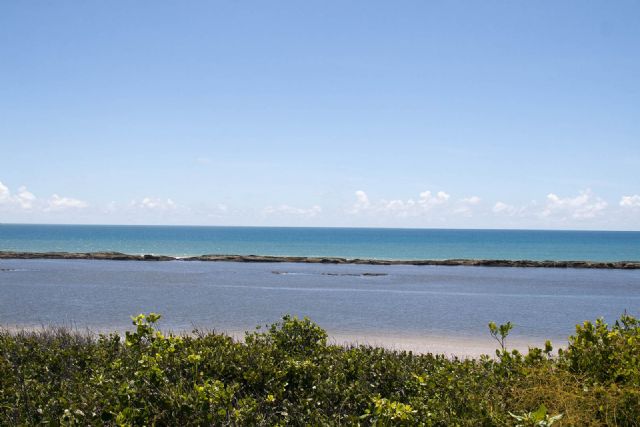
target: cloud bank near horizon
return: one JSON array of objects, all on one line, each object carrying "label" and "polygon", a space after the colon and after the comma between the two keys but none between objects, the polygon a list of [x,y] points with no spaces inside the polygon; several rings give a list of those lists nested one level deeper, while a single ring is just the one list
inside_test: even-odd
[{"label": "cloud bank near horizon", "polygon": [[324,207],[317,203],[306,206],[297,206],[286,203],[276,203],[251,208],[230,206],[212,201],[193,206],[166,197],[148,196],[128,201],[111,201],[105,205],[55,193],[48,197],[38,197],[24,185],[12,191],[0,181],[0,222],[99,223],[237,225],[367,226],[396,227],[507,228],[609,229],[640,229],[640,194],[620,195],[618,200],[608,201],[586,188],[573,195],[561,195],[551,192],[539,200],[534,199],[523,205],[502,200],[489,200],[476,194],[457,197],[443,190],[425,190],[410,198],[377,198],[362,190],[353,191],[351,203]]},{"label": "cloud bank near horizon", "polygon": [[48,198],[44,199],[36,197],[33,193],[28,190],[26,186],[20,186],[14,194],[11,190],[0,181],[0,209],[6,210],[43,212],[43,213],[67,210],[70,209],[83,209],[89,206],[87,202],[70,197],[60,196],[54,193]]}]

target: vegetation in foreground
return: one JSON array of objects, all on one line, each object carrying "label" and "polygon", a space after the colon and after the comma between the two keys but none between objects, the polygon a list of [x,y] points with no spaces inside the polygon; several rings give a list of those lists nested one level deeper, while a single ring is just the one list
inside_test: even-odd
[{"label": "vegetation in foreground", "polygon": [[152,313],[134,318],[135,330],[123,336],[112,334],[93,337],[60,329],[31,332],[0,332],[0,425],[438,425],[445,426],[512,425],[529,426],[568,425],[640,425],[640,321],[625,314],[611,327],[601,320],[579,324],[566,349],[553,356],[550,342],[543,349],[533,348],[525,355],[505,349],[504,341],[512,325],[489,325],[491,334],[502,344],[495,357],[484,356],[477,359],[452,359],[439,355],[400,352],[364,346],[347,348],[327,344],[327,333],[311,321],[287,316],[262,332],[248,333],[244,342],[237,342],[225,335],[199,332],[189,336],[164,335],[154,327],[160,316]]}]

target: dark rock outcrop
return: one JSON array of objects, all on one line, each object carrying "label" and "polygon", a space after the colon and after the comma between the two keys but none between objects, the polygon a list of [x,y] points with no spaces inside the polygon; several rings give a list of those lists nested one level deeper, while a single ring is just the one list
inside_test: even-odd
[{"label": "dark rock outcrop", "polygon": [[435,260],[394,260],[372,259],[351,259],[336,257],[306,257],[284,256],[236,255],[205,255],[183,258],[169,256],[148,254],[142,255],[134,255],[115,252],[93,252],[81,253],[59,252],[24,252],[0,251],[0,259],[77,259],[100,260],[139,261],[172,261],[176,260],[187,261],[232,262],[265,263],[298,263],[331,264],[391,265],[405,265],[462,266],[543,268],[615,269],[640,269],[640,261],[624,261],[608,262],[586,261],[565,261],[503,260],[461,259]]},{"label": "dark rock outcrop", "polygon": [[74,259],[97,260],[141,261],[166,261],[175,260],[175,257],[156,255],[134,255],[115,252],[92,252],[82,253],[60,252],[18,252],[0,251],[0,259]]}]

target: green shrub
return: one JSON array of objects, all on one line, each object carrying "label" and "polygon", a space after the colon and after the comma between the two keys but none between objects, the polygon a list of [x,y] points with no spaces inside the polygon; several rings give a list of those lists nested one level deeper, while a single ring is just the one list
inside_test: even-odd
[{"label": "green shrub", "polygon": [[463,359],[362,346],[343,347],[328,345],[326,332],[309,320],[286,316],[280,322],[246,336],[243,343],[221,334],[196,332],[190,335],[165,335],[155,327],[161,316],[153,313],[132,318],[134,329],[123,336],[116,334],[93,336],[56,328],[33,332],[0,331],[0,425],[356,425],[490,426],[495,425],[639,425],[640,411],[638,320],[625,314],[610,328],[600,320],[578,326],[566,350],[553,357],[550,342],[543,349],[533,348],[526,354],[508,350],[506,340],[512,325],[490,325],[490,332],[500,345],[495,357],[484,356],[476,359]]},{"label": "green shrub", "polygon": [[630,385],[640,387],[640,370],[638,369],[640,357],[640,322],[632,316],[625,314],[610,327],[601,319],[597,319],[595,324],[588,321],[576,326],[576,335],[570,337],[568,349],[562,355],[572,372],[585,374],[599,383],[614,383]]}]

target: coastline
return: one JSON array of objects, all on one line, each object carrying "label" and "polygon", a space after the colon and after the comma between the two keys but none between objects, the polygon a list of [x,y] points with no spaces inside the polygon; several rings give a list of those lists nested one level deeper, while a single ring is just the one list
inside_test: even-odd
[{"label": "coastline", "polygon": [[[477,337],[448,335],[429,332],[422,334],[399,334],[371,331],[349,332],[328,330],[328,344],[346,348],[365,346],[399,352],[405,351],[423,355],[427,354],[442,355],[448,358],[477,358],[484,355],[495,356],[495,352],[499,347],[496,341],[490,337],[488,329],[486,335]],[[526,355],[531,347],[543,348],[547,339],[539,337],[511,337],[507,338],[507,346],[509,350],[517,350]],[[228,336],[239,342],[244,342],[247,333],[256,332],[256,330],[241,331],[235,330],[215,329],[215,332]],[[567,348],[567,339],[549,337],[555,348]]]},{"label": "coastline", "polygon": [[546,260],[542,261],[528,260],[466,259],[447,259],[441,260],[425,259],[403,260],[369,259],[333,257],[270,256],[252,255],[221,255],[217,254],[183,257],[147,254],[139,255],[116,252],[35,252],[0,251],[0,259],[58,259],[91,260],[140,261],[197,261],[220,262],[259,263],[295,263],[328,264],[393,265],[438,266],[510,267],[527,268],[568,268],[591,269],[640,269],[640,261],[617,261],[609,262],[565,260]]},{"label": "coastline", "polygon": [[[400,352],[405,351],[417,354],[426,354],[443,355],[449,358],[477,358],[483,355],[494,356],[499,346],[489,335],[478,337],[426,333],[422,335],[416,334],[399,334],[370,331],[350,332],[326,330],[328,344],[346,348],[365,346]],[[38,333],[65,330],[95,338],[102,334],[108,335],[114,332],[123,336],[128,332],[134,331],[135,327],[109,326],[96,327],[92,326],[84,326],[71,323],[59,324],[0,324],[0,333],[20,334],[24,332],[29,333]],[[211,333],[227,336],[240,343],[245,343],[246,334],[259,331],[258,329],[236,330],[238,329],[199,328],[195,327],[191,330],[186,330],[158,327],[163,334],[172,334],[176,336],[184,336],[197,337],[199,333]],[[531,347],[544,348],[545,339],[538,337],[508,337],[507,344],[509,350],[517,350],[526,354]],[[555,348],[566,348],[566,339],[554,339],[550,338]]]}]

